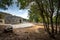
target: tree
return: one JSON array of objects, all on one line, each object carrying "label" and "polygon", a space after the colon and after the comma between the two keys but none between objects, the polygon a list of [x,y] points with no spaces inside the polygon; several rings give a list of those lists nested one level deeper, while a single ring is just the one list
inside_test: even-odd
[{"label": "tree", "polygon": [[11,4],[12,6],[13,1],[12,3],[12,0],[0,0],[0,9],[5,9],[3,10],[7,9]]},{"label": "tree", "polygon": [[33,5],[32,5],[29,11],[29,17],[30,21],[38,23],[38,22],[42,22],[41,16],[39,14],[40,10],[39,12],[37,5],[35,4]]},{"label": "tree", "polygon": [[[55,21],[56,19],[55,23],[56,21],[56,25],[57,26],[57,25],[57,21],[59,19],[57,19],[58,15],[59,7],[58,8],[60,1],[60,0],[19,0],[20,4],[21,4],[21,8],[23,8],[23,9],[27,7],[28,5],[29,7],[29,3],[30,5],[33,1],[35,5],[36,3],[39,10],[39,13],[43,21],[44,25],[45,28],[46,26],[47,31],[51,36],[52,37],[54,38],[55,37],[55,30],[56,30],[56,33],[57,31],[57,27],[54,29],[55,27],[54,28],[53,18],[55,11],[57,15],[56,14],[57,17],[56,17]],[[49,24],[50,22],[51,29],[49,29]],[[56,10],[55,9],[57,9],[57,13]],[[33,4],[32,3],[32,5],[33,5]],[[58,4],[58,5],[57,6],[57,4]]]}]

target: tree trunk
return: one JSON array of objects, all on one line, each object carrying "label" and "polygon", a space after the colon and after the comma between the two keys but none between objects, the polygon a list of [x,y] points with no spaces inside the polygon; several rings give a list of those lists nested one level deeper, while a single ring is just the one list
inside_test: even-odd
[{"label": "tree trunk", "polygon": [[43,12],[43,7],[42,0],[40,5],[39,1],[35,0],[38,5],[40,12],[41,17],[43,20],[44,29],[46,30],[46,24],[45,26],[46,23],[45,18]]}]

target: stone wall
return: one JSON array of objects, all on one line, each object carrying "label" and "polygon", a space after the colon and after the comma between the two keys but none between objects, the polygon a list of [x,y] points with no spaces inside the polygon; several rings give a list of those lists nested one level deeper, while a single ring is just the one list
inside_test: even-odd
[{"label": "stone wall", "polygon": [[6,17],[5,15],[5,23],[8,24],[16,24],[23,23],[24,22],[24,18],[23,18],[16,16],[7,15]]},{"label": "stone wall", "polygon": [[21,17],[15,16],[14,16],[10,14],[6,13],[2,13],[4,16],[5,14],[4,19],[6,24],[17,24],[22,23],[26,21],[27,20]]}]

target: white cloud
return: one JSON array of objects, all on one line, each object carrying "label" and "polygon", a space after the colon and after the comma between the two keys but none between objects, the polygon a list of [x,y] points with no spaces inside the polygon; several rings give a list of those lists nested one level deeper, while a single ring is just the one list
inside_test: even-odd
[{"label": "white cloud", "polygon": [[13,15],[20,16],[20,17],[28,19],[28,10],[17,10],[19,11],[13,10],[0,10],[2,12],[4,12],[9,13]]}]

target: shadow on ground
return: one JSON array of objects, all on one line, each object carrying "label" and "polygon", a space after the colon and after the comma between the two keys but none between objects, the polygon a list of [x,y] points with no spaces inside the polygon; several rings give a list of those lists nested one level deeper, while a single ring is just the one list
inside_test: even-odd
[{"label": "shadow on ground", "polygon": [[52,40],[44,30],[45,29],[41,28],[35,27],[37,28],[31,27],[33,28],[25,28],[13,29],[15,30],[11,33],[12,32],[5,33],[5,32],[0,34],[0,40]]}]

